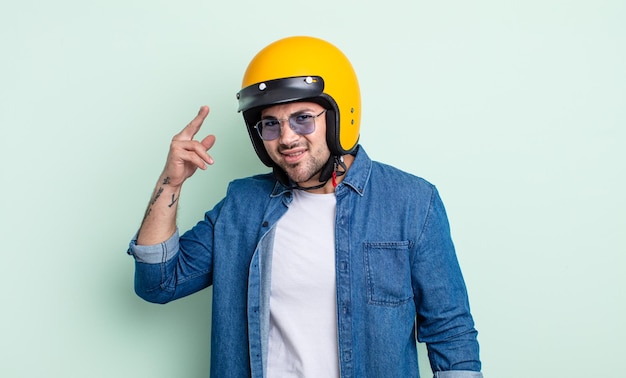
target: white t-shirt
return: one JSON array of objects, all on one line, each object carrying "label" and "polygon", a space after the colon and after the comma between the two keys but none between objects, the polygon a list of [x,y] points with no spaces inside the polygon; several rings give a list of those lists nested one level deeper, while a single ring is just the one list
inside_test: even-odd
[{"label": "white t-shirt", "polygon": [[294,190],[294,198],[288,210],[278,223],[275,235],[272,263],[270,305],[270,323],[267,371],[268,378],[281,377],[339,377],[336,304],[335,263],[335,219],[336,199],[335,194],[313,194],[300,190]]}]

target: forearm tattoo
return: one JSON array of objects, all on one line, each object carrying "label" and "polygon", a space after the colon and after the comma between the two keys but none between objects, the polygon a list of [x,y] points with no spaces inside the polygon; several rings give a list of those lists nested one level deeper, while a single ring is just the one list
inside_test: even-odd
[{"label": "forearm tattoo", "polygon": [[155,195],[150,204],[150,206],[153,206],[159,198],[164,190],[163,187],[160,187],[157,191]]},{"label": "forearm tattoo", "polygon": [[175,194],[172,194],[172,196],[171,203],[167,206],[171,208],[176,202],[178,198],[175,197]]},{"label": "forearm tattoo", "polygon": [[[163,180],[160,187],[156,191],[154,196],[150,202],[149,206],[146,212],[145,217],[147,217],[152,211],[153,207],[157,201],[160,197],[164,190],[163,186],[165,185],[169,185],[171,180],[169,176],[163,179]],[[176,203],[178,199],[179,198],[174,195],[176,194],[172,194],[171,201],[168,205],[169,209],[170,208]]]}]

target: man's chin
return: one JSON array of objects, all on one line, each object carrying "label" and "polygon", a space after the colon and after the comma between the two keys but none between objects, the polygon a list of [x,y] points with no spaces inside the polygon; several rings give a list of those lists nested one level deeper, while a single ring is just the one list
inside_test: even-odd
[{"label": "man's chin", "polygon": [[299,172],[295,172],[292,170],[285,170],[289,178],[294,182],[301,186],[314,185],[320,184],[319,177],[321,170],[315,172],[311,175],[307,173]]}]

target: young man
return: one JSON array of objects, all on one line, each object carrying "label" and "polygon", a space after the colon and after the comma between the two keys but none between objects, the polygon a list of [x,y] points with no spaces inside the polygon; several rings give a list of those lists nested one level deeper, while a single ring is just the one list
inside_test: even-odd
[{"label": "young man", "polygon": [[176,207],[182,183],[198,169],[214,163],[208,152],[216,138],[194,139],[209,110],[203,106],[196,117],[173,139],[167,161],[136,239],[132,241],[129,251],[136,260],[135,289],[138,295],[151,302],[165,303],[213,285],[211,371],[213,377],[418,377],[416,338],[427,344],[431,365],[436,377],[460,378],[481,377],[478,344],[462,275],[457,261],[443,205],[433,184],[395,168],[371,161],[358,142],[361,109],[358,82],[350,62],[335,46],[314,37],[291,37],[271,43],[254,57],[244,76],[242,91],[238,92],[239,105],[257,155],[274,172],[234,181],[229,186],[227,194],[195,227],[180,236],[176,227]]}]

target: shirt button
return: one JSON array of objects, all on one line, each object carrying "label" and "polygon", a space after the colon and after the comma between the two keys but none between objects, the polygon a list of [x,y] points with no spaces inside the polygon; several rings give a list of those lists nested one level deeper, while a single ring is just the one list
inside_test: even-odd
[{"label": "shirt button", "polygon": [[345,351],[344,350],[343,357],[343,361],[346,362],[350,361],[351,359],[351,351],[349,350]]}]

